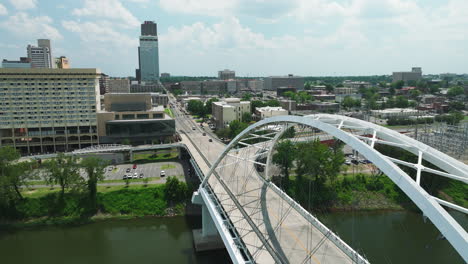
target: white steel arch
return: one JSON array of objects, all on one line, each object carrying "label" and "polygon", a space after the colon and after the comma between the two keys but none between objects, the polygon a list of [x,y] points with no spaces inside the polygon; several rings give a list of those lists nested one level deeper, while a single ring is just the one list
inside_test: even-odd
[{"label": "white steel arch", "polygon": [[[468,234],[441,205],[447,206],[468,214],[468,209],[442,200],[430,195],[419,185],[421,172],[425,171],[463,182],[468,184],[468,166],[449,156],[424,144],[390,129],[376,125],[372,123],[344,116],[323,114],[304,117],[294,116],[277,116],[260,121],[250,126],[239,134],[225,149],[212,166],[202,183],[201,188],[207,184],[209,178],[221,161],[233,147],[240,143],[242,138],[263,126],[278,124],[298,124],[318,129],[344,142],[369,160],[394,182],[421,210],[432,222],[447,239],[464,260],[468,262]],[[374,147],[375,143],[384,144],[399,147],[413,153],[418,156],[418,163],[414,164],[392,158],[379,153]],[[268,169],[273,150],[273,146],[284,132],[285,125],[281,131],[276,133],[268,153],[266,177],[269,176]],[[413,180],[410,176],[397,166],[397,164],[408,166],[417,170],[417,180]],[[422,166],[422,160],[425,160],[446,171],[444,172]],[[355,135],[344,130],[345,128],[360,130],[365,134],[372,135],[372,137],[366,137],[362,135]]]}]

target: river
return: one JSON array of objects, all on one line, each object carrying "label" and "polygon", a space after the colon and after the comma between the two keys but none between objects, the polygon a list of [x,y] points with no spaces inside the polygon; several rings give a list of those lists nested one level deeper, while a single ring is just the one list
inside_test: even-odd
[{"label": "river", "polygon": [[[226,251],[218,251],[199,254],[195,253],[192,244],[191,229],[201,227],[200,217],[174,217],[170,218],[143,218],[127,220],[110,220],[78,226],[56,227],[45,227],[4,232],[0,232],[0,258],[2,264],[45,263],[51,264],[60,263],[82,264],[129,263],[229,263],[229,257]],[[425,224],[420,214],[409,212],[343,212],[318,216],[328,226],[339,233],[342,238],[365,255],[373,263],[463,263],[461,258],[446,240],[440,238],[438,231],[429,221]],[[464,224],[468,223],[468,217],[464,215],[456,215]]]}]

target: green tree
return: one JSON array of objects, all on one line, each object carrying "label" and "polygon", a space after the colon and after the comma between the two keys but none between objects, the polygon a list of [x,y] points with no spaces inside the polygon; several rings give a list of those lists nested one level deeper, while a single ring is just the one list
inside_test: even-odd
[{"label": "green tree", "polygon": [[352,97],[348,96],[347,96],[343,99],[342,104],[342,106],[346,108],[347,109],[349,109],[355,106],[356,105],[355,101]]},{"label": "green tree", "polygon": [[224,128],[222,128],[217,130],[216,133],[219,138],[229,138],[231,134],[231,129],[228,127]]},{"label": "green tree", "polygon": [[230,131],[230,138],[232,139],[236,137],[239,134],[245,129],[248,127],[248,124],[242,122],[237,120],[232,120],[229,125]]},{"label": "green tree", "polygon": [[104,170],[107,165],[107,162],[97,157],[93,156],[90,156],[85,158],[80,162],[80,166],[86,171],[88,179],[87,180],[87,186],[89,197],[90,203],[90,207],[93,213],[95,213],[97,209],[97,182],[104,180]]},{"label": "green tree", "polygon": [[311,84],[308,82],[307,81],[304,85],[304,90],[311,90]]},{"label": "green tree", "polygon": [[462,87],[458,86],[450,88],[449,87],[447,94],[450,97],[456,97],[456,96],[464,94],[464,89]]},{"label": "green tree", "polygon": [[56,184],[60,185],[61,190],[60,195],[63,198],[66,189],[70,189],[77,190],[84,186],[84,179],[80,176],[79,168],[76,156],[67,156],[63,153],[59,153],[56,157],[44,163],[46,171],[46,179],[48,183],[52,185]]},{"label": "green tree", "polygon": [[210,98],[205,104],[205,112],[208,114],[212,114],[212,104],[213,102],[217,102],[219,101],[218,98]]},{"label": "green tree", "polygon": [[242,115],[242,122],[246,123],[250,123],[252,121],[252,117],[250,113],[251,112],[244,112]]},{"label": "green tree", "polygon": [[314,181],[323,183],[327,180],[334,181],[339,172],[344,161],[344,155],[342,150],[332,150],[327,145],[323,144],[317,139],[316,140],[298,144],[297,149],[297,174],[310,177]]},{"label": "green tree", "polygon": [[245,93],[241,99],[241,101],[250,101],[252,97],[252,94],[248,93],[246,93],[246,95]]},{"label": "green tree", "polygon": [[284,133],[281,138],[283,139],[290,138],[294,138],[295,136],[295,130],[294,126],[292,126],[288,128],[287,129]]},{"label": "green tree", "polygon": [[0,147],[0,213],[3,207],[5,209],[11,209],[19,199],[23,199],[20,190],[21,186],[27,185],[27,181],[35,176],[32,174],[34,162],[19,162],[20,154],[15,148],[8,146],[5,147]]},{"label": "green tree", "polygon": [[307,102],[308,101],[312,100],[312,96],[306,92],[305,91],[301,91],[297,93],[297,96],[300,102],[303,103]]},{"label": "green tree", "polygon": [[279,101],[277,100],[267,100],[269,101],[265,102],[264,106],[277,107],[279,107],[281,105]]},{"label": "green tree", "polygon": [[252,101],[251,102],[251,112],[254,113],[256,109],[256,108],[265,106],[265,105],[262,101],[256,100]]},{"label": "green tree", "polygon": [[292,91],[287,91],[283,93],[283,96],[288,98],[292,100],[296,100],[296,93],[295,93]]},{"label": "green tree", "polygon": [[399,95],[401,96],[396,96],[395,101],[395,106],[399,108],[405,108],[409,106],[409,103],[407,98],[403,96]]},{"label": "green tree", "polygon": [[171,176],[167,178],[164,191],[166,199],[170,202],[173,203],[181,202],[187,199],[189,194],[188,189],[187,183],[181,182],[178,178]]},{"label": "green tree", "polygon": [[454,102],[449,102],[449,106],[450,110],[455,111],[460,111],[465,110],[465,104],[463,102],[453,101]]},{"label": "green tree", "polygon": [[402,80],[394,82],[393,82],[391,86],[395,89],[400,89],[404,86],[405,82]]},{"label": "green tree", "polygon": [[191,100],[188,102],[187,109],[187,110],[193,114],[198,115],[201,117],[202,117],[206,114],[204,105],[201,101],[195,100]]},{"label": "green tree", "polygon": [[417,90],[418,89],[414,89],[410,91],[410,96],[412,99],[416,99],[421,95],[421,91]]},{"label": "green tree", "polygon": [[289,172],[293,165],[295,159],[295,155],[296,151],[293,143],[289,140],[284,140],[277,144],[275,148],[276,152],[272,158],[273,163],[278,165],[281,170],[281,180],[282,178],[281,184],[284,186],[280,186],[287,192],[288,192],[290,185]]},{"label": "green tree", "polygon": [[122,142],[123,145],[130,145],[131,143],[129,139],[127,138],[125,139],[123,139]]},{"label": "green tree", "polygon": [[334,87],[330,84],[325,84],[327,93],[332,93],[334,91]]}]

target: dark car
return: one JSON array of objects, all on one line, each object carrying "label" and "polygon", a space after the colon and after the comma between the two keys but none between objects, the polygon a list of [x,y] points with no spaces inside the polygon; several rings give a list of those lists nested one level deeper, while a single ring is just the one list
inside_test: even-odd
[{"label": "dark car", "polygon": [[128,174],[131,170],[131,168],[127,168],[126,171]]},{"label": "dark car", "polygon": [[210,137],[209,142],[213,142],[213,141]]}]

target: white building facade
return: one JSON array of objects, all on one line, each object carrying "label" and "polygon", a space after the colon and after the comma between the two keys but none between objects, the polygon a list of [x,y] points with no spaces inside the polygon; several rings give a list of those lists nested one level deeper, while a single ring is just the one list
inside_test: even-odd
[{"label": "white building facade", "polygon": [[228,98],[223,101],[219,102],[212,102],[212,108],[213,118],[217,129],[224,128],[229,125],[229,123],[235,120],[241,121],[243,113],[250,113],[251,109],[250,101],[242,101],[238,98]]}]

